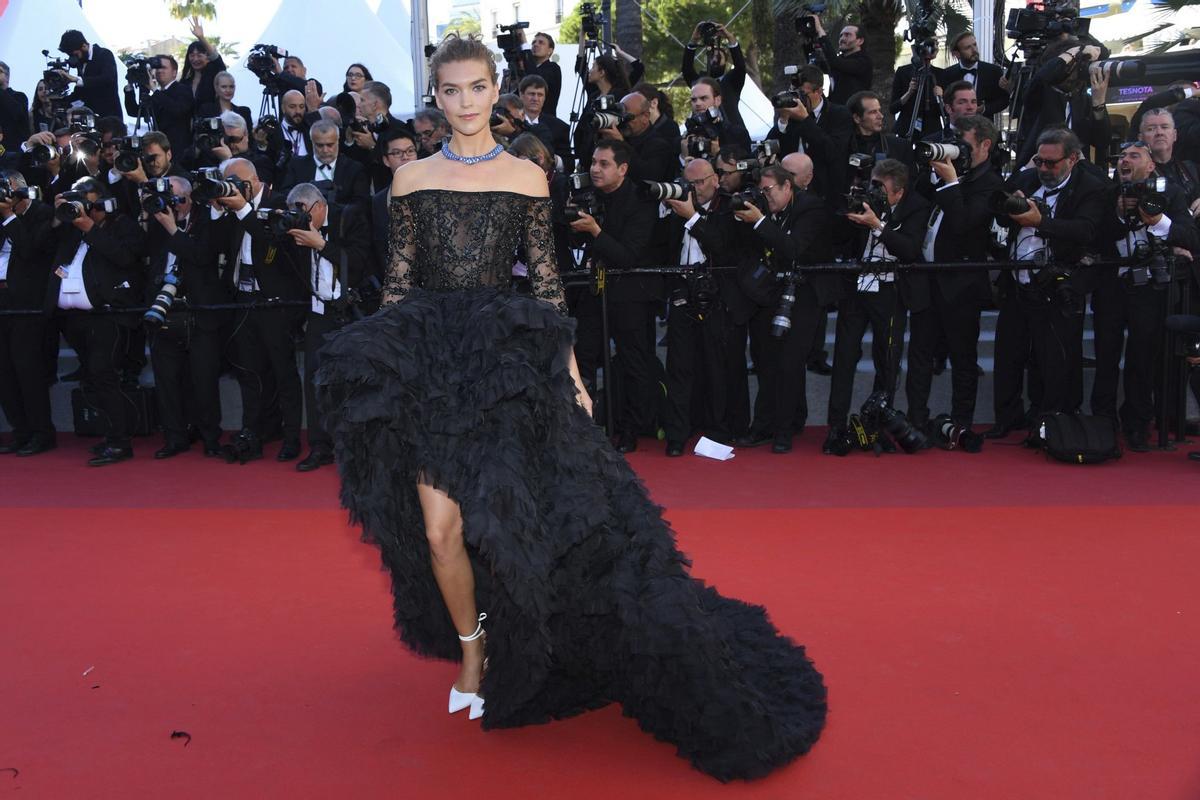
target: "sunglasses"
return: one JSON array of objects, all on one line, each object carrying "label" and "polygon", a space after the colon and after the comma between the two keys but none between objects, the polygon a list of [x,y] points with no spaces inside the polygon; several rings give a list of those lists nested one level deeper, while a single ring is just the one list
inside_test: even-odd
[{"label": "sunglasses", "polygon": [[1134,147],[1150,149],[1148,144],[1141,140],[1134,140],[1121,143],[1120,147],[1122,151],[1129,148]]},{"label": "sunglasses", "polygon": [[1047,159],[1039,156],[1034,156],[1032,161],[1036,167],[1044,167],[1042,166],[1053,168],[1066,159],[1066,157],[1055,159]]}]

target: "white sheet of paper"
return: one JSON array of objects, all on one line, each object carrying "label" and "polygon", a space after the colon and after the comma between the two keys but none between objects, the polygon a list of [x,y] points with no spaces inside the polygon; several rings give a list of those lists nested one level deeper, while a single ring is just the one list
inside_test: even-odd
[{"label": "white sheet of paper", "polygon": [[732,447],[721,444],[706,437],[701,437],[695,445],[694,452],[697,455],[721,461],[729,460],[734,458],[734,452]]}]

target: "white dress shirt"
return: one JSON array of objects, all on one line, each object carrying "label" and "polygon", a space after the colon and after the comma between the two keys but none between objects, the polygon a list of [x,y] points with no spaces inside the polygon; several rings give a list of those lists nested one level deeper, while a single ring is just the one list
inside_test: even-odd
[{"label": "white dress shirt", "polygon": [[[684,224],[684,231],[679,260],[679,265],[697,265],[703,263],[706,259],[699,242],[691,234],[692,227],[701,219],[701,215],[698,211],[690,217]],[[711,208],[713,200],[699,206],[705,212]]]},{"label": "white dress shirt", "polygon": [[[1045,253],[1047,245],[1046,239],[1042,237],[1037,229],[1030,227],[1023,227],[1018,232],[1013,252],[1015,261],[1032,261],[1037,259],[1040,253]],[[1030,197],[1042,199],[1045,205],[1050,209],[1052,218],[1057,204],[1058,196],[1070,178],[1069,172],[1064,180],[1057,185],[1048,189],[1044,186],[1040,186]],[[1029,270],[1018,270],[1017,277],[1020,284],[1029,284],[1031,280],[1031,274]]]},{"label": "white dress shirt", "polygon": [[[0,280],[7,280],[7,276],[11,254],[11,240],[6,236],[0,248]],[[0,224],[6,227],[16,220],[16,215],[15,213]]]},{"label": "white dress shirt", "polygon": [[336,170],[337,158],[328,164],[324,164],[314,155],[315,168],[314,175],[314,181],[320,181],[324,180],[333,181]]},{"label": "white dress shirt", "polygon": [[[323,314],[325,302],[340,298],[342,293],[342,287],[335,277],[333,264],[318,251],[312,249],[311,255],[310,286],[314,286],[314,295],[311,300],[311,309],[314,313]],[[323,238],[327,238],[326,229],[322,228],[320,232]]]},{"label": "white dress shirt", "polygon": [[292,127],[285,119],[281,123],[281,131],[291,147],[294,156],[305,157],[309,155],[302,130]]},{"label": "white dress shirt", "polygon": [[60,290],[57,305],[61,309],[74,309],[91,310],[93,305],[87,293],[84,278],[83,263],[90,247],[86,242],[81,241],[71,261],[67,264],[58,266],[56,272],[61,278]]},{"label": "white dress shirt", "polygon": [[[889,208],[880,219],[881,227],[871,229],[862,256],[863,263],[880,262],[894,262],[898,260],[894,255],[889,252],[881,237],[894,208]],[[861,273],[857,279],[857,291],[864,292],[879,292],[881,284],[894,282],[895,276],[894,272]]]}]

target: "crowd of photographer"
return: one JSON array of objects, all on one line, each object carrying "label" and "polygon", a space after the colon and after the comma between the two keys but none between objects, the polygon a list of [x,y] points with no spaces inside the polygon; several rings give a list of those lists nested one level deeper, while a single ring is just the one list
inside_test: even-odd
[{"label": "crowd of photographer", "polygon": [[[1061,13],[1037,11],[1009,22],[1030,64],[1016,69],[981,63],[970,33],[950,42],[956,66],[932,67],[939,43],[918,21],[912,26],[913,62],[896,72],[893,96],[886,100],[868,89],[873,72],[859,27],[849,23],[833,44],[812,7],[796,19],[808,62],[787,70],[791,86],[772,97],[776,124],[763,141],[752,141],[737,109],[747,67],[738,41],[719,23],[698,24],[680,66],[692,89],[681,125],[666,93],[642,80],[638,59],[603,43],[595,15],[585,7],[576,72],[582,88],[568,110],[552,37],[507,25],[500,38],[506,69],[490,126],[512,152],[543,167],[554,206],[556,249],[577,331],[576,359],[590,389],[607,383],[597,420],[610,423],[621,452],[661,428],[671,457],[698,431],[720,441],[786,453],[808,421],[806,372],[831,374],[823,452],[981,446],[975,423],[981,312],[997,307],[993,439],[1033,426],[1041,415],[1083,408],[1083,315],[1091,308],[1097,353],[1091,413],[1116,420],[1131,450],[1146,450],[1161,391],[1164,317],[1200,250],[1200,98],[1180,88],[1149,98],[1108,172],[1110,121],[1102,101],[1108,82],[1121,69]],[[266,97],[257,119],[234,99],[234,81],[197,26],[182,75],[170,55],[130,61],[122,90],[114,57],[73,30],[65,33],[30,105],[10,88],[6,66],[0,68],[0,227],[0,404],[14,432],[0,450],[30,457],[55,446],[49,399],[61,337],[80,355],[82,385],[106,432],[88,463],[110,465],[133,456],[127,398],[149,351],[164,442],[154,457],[169,458],[199,442],[207,454],[242,463],[263,456],[263,442],[281,439],[277,457],[306,472],[332,462],[332,445],[313,400],[312,381],[325,335],[377,307],[387,261],[388,193],[394,169],[437,152],[449,130],[439,111],[427,106],[407,122],[391,115],[392,93],[361,62],[348,66],[341,92],[328,94],[296,55],[258,44],[247,59]],[[238,379],[242,420],[222,443],[219,379],[227,371]],[[855,373],[868,327],[875,374],[872,397],[851,414]],[[948,360],[953,389],[950,409],[930,409],[931,380]],[[1020,133],[1005,137],[996,115],[1021,103]],[[907,331],[906,413],[894,408]],[[830,311],[837,311],[832,366],[822,350]],[[667,322],[665,366],[656,355],[657,322]],[[122,92],[126,111],[141,124],[131,135],[120,114]],[[525,265],[514,254],[514,285],[521,290]],[[751,404],[747,351],[759,386]],[[1029,262],[1029,268],[989,268],[988,262]],[[306,408],[308,453],[300,443]]]}]

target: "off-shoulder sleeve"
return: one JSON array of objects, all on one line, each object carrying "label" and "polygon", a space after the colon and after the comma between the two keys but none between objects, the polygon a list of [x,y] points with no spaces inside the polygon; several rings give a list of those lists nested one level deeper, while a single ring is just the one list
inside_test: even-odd
[{"label": "off-shoulder sleeve", "polygon": [[551,219],[552,204],[550,198],[537,198],[531,201],[525,244],[527,258],[528,274],[534,296],[554,305],[563,316],[568,314],[562,285],[556,264],[554,240]]},{"label": "off-shoulder sleeve", "polygon": [[384,305],[394,304],[403,300],[417,281],[416,268],[416,229],[411,200],[407,196],[391,198],[389,202],[389,222],[387,252],[388,256],[388,268],[382,285],[383,295],[382,301]]}]

